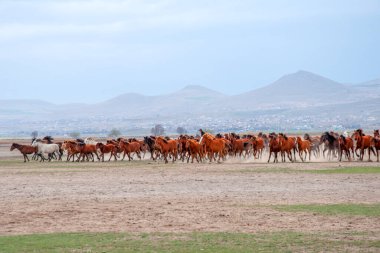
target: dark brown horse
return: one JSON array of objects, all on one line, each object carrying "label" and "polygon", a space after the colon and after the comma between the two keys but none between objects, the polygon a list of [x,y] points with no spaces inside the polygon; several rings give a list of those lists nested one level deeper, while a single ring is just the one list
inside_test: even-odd
[{"label": "dark brown horse", "polygon": [[278,153],[281,152],[281,145],[277,135],[274,133],[270,133],[269,136],[269,155],[268,162],[269,164],[272,153],[274,154],[274,161],[272,162],[276,163],[277,162],[278,164]]},{"label": "dark brown horse", "polygon": [[374,130],[373,146],[374,146],[376,153],[377,158],[377,162],[379,162],[380,144],[380,134],[378,129],[376,130]]},{"label": "dark brown horse", "polygon": [[104,154],[106,153],[110,153],[110,156],[108,161],[110,161],[113,155],[115,161],[117,161],[117,156],[116,158],[117,150],[117,149],[115,145],[113,144],[108,144],[98,143],[94,146],[97,148],[95,149],[100,151],[100,156],[102,160],[103,163],[104,161]]},{"label": "dark brown horse", "polygon": [[353,141],[350,137],[346,137],[342,135],[340,135],[339,139],[338,137],[339,147],[339,161],[343,160],[342,159],[343,152],[345,152],[345,154],[348,160],[351,161],[351,151],[354,159],[354,148]]},{"label": "dark brown horse", "polygon": [[38,150],[37,147],[35,147],[28,145],[23,145],[15,143],[14,142],[11,146],[10,151],[13,151],[14,149],[18,149],[22,154],[24,158],[24,162],[26,162],[26,160],[30,161],[27,155],[30,154],[34,154],[39,151]]}]

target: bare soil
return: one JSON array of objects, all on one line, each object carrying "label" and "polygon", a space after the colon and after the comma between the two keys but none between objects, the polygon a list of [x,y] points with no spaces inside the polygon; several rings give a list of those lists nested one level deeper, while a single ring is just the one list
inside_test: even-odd
[{"label": "bare soil", "polygon": [[218,231],[239,232],[289,231],[315,232],[319,231],[340,232],[344,231],[373,232],[376,238],[380,235],[380,218],[359,216],[327,216],[309,212],[284,212],[274,209],[275,205],[296,204],[380,203],[380,174],[316,174],[306,172],[310,170],[356,166],[379,166],[379,163],[333,162],[291,163],[267,164],[263,162],[242,161],[238,159],[219,164],[188,164],[180,162],[173,164],[156,163],[152,161],[76,163],[59,162],[41,163],[34,161],[24,164],[20,156],[9,157],[9,145],[0,147],[0,235],[60,232],[102,232],[117,231],[140,232],[156,232]]}]

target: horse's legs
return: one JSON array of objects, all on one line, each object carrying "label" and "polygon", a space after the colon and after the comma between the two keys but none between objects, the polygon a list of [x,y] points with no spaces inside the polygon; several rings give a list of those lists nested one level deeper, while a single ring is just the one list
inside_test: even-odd
[{"label": "horse's legs", "polygon": [[269,155],[268,164],[270,161],[270,160],[272,152],[270,150]]},{"label": "horse's legs", "polygon": [[[27,157],[25,153],[23,153],[24,161],[25,164],[26,160]],[[29,162],[29,159],[28,160]]]}]

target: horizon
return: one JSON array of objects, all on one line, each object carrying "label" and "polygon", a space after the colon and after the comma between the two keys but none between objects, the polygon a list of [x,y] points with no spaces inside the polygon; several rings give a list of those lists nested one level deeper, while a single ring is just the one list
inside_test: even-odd
[{"label": "horizon", "polygon": [[3,14],[0,18],[0,83],[2,87],[0,99],[36,99],[62,104],[83,102],[89,104],[106,100],[124,93],[135,93],[153,96],[171,93],[189,85],[198,85],[230,95],[236,95],[268,85],[283,76],[303,69],[341,83],[358,83],[380,78],[379,49],[380,35],[377,31],[377,25],[380,21],[380,2],[374,0],[358,1],[306,1],[294,0],[284,3],[276,1],[242,1],[232,3],[228,1],[198,1],[187,3],[172,1],[103,0],[75,1],[0,1],[0,10]]},{"label": "horizon", "polygon": [[291,75],[295,75],[301,73],[306,73],[314,76],[318,76],[322,78],[326,78],[329,80],[345,85],[350,86],[354,86],[363,83],[367,82],[380,80],[380,78],[370,79],[372,80],[366,80],[356,83],[342,83],[338,81],[320,75],[306,70],[298,70],[297,72],[285,74],[268,84],[254,88],[254,89],[243,91],[241,93],[231,94],[226,94],[219,90],[210,88],[202,85],[191,85],[193,84],[183,86],[175,89],[176,90],[169,91],[165,93],[153,94],[146,94],[134,92],[126,92],[119,94],[114,95],[116,96],[106,98],[102,100],[87,102],[74,101],[65,103],[56,103],[53,101],[47,99],[31,98],[20,98],[0,99],[0,101],[14,101],[21,100],[19,101],[27,100],[34,101],[47,102],[56,105],[81,104],[90,105],[109,101],[120,96],[127,95],[138,95],[148,97],[155,97],[164,96],[176,93],[186,89],[193,88],[204,88],[214,92],[220,93],[221,95],[228,96],[232,96],[239,95],[259,89],[270,85],[284,77]]}]

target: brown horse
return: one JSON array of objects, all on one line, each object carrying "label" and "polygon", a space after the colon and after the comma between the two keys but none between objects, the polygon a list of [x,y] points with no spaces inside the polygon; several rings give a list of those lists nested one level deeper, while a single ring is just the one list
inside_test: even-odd
[{"label": "brown horse", "polygon": [[379,130],[374,130],[373,146],[374,146],[376,153],[377,158],[377,162],[379,162],[379,155],[380,151],[379,153],[380,147],[380,135]]},{"label": "brown horse", "polygon": [[270,133],[269,136],[269,155],[268,162],[269,164],[272,153],[274,153],[274,161],[272,162],[276,163],[277,162],[278,164],[278,152],[281,152],[281,145],[279,140],[276,134],[274,133]]},{"label": "brown horse", "polygon": [[203,148],[202,144],[198,143],[198,141],[193,139],[188,139],[186,142],[185,146],[189,153],[190,154],[187,159],[187,163],[189,163],[190,155],[192,159],[191,163],[193,163],[195,157],[198,163],[201,162],[202,162],[203,154]]},{"label": "brown horse", "polygon": [[164,138],[160,136],[158,137],[156,137],[156,145],[158,146],[165,161],[165,163],[169,163],[168,162],[167,158],[169,154],[172,155],[172,162],[174,163],[177,158],[178,152],[178,144],[176,140],[167,140]]},{"label": "brown horse", "polygon": [[[356,141],[357,142],[355,152],[361,161],[363,160],[364,156],[365,149],[368,149],[368,161],[371,161],[370,157],[371,151],[372,151],[374,155],[376,155],[374,150],[372,146],[373,142],[372,139],[374,138],[371,136],[365,135],[362,130],[363,129],[358,129],[354,132],[353,137]],[[359,148],[360,150],[360,154],[359,156],[356,152]]]},{"label": "brown horse", "polygon": [[100,151],[100,156],[102,160],[103,163],[104,161],[104,154],[109,153],[110,153],[109,161],[111,160],[112,156],[114,157],[114,161],[117,161],[117,156],[116,158],[117,150],[117,149],[115,145],[113,144],[108,144],[98,143],[94,146],[97,148],[95,149]]},{"label": "brown horse", "polygon": [[[297,142],[299,155],[303,163],[305,159],[306,161],[307,155],[308,153],[309,155],[309,162],[311,159],[311,144],[309,140],[302,140],[301,137],[297,137]],[[303,158],[303,151],[305,154],[305,158]]]},{"label": "brown horse", "polygon": [[346,137],[342,135],[340,135],[339,139],[338,137],[339,147],[339,161],[343,160],[342,159],[343,151],[344,151],[349,161],[351,161],[351,152],[352,150],[352,155],[354,159],[354,145],[353,141],[350,137]]},{"label": "brown horse", "polygon": [[252,141],[253,155],[256,159],[260,159],[261,158],[265,147],[265,143],[263,138],[261,137],[254,137],[253,135]]},{"label": "brown horse", "polygon": [[74,161],[75,155],[78,154],[78,155],[80,154],[80,150],[78,146],[76,141],[66,140],[65,140],[62,145],[63,150],[66,150],[67,152],[67,161],[70,161],[71,157],[73,159],[73,163]]},{"label": "brown horse", "polygon": [[10,151],[13,151],[14,149],[18,149],[22,154],[24,158],[24,162],[26,162],[26,160],[30,161],[27,155],[30,154],[34,154],[39,151],[38,150],[37,147],[35,147],[28,145],[23,145],[15,143],[13,143],[10,148]]},{"label": "brown horse", "polygon": [[81,142],[77,143],[77,145],[78,148],[80,153],[78,159],[75,161],[79,162],[82,157],[82,162],[83,162],[85,157],[91,156],[92,158],[93,163],[94,161],[94,153],[99,161],[100,160],[98,154],[97,155],[97,150],[96,145],[91,144],[87,144]]},{"label": "brown horse", "polygon": [[285,157],[285,153],[287,155],[289,160],[293,163],[292,150],[294,154],[294,161],[296,161],[295,152],[297,148],[296,141],[297,140],[293,137],[286,137],[288,136],[282,133],[279,133],[278,138],[281,148],[281,152],[282,162],[284,162],[286,161]]},{"label": "brown horse", "polygon": [[208,155],[210,161],[211,163],[213,159],[216,161],[215,154],[219,155],[218,156],[218,160],[217,162],[220,162],[221,157],[223,159],[225,155],[225,151],[226,143],[224,139],[220,138],[216,138],[212,135],[208,133],[204,133],[199,142],[199,143],[203,145]]},{"label": "brown horse", "polygon": [[307,133],[305,134],[304,135],[304,139],[310,141],[311,145],[311,150],[316,158],[319,158],[320,154],[320,146],[321,142],[320,141],[320,137],[318,136],[311,136]]},{"label": "brown horse", "polygon": [[123,152],[124,150],[124,154],[122,158],[123,161],[125,157],[127,154],[129,161],[133,160],[133,157],[131,157],[131,154],[135,152],[141,161],[141,154],[140,156],[141,148],[141,143],[137,141],[132,141],[132,142],[120,140],[119,143],[119,147]]}]

